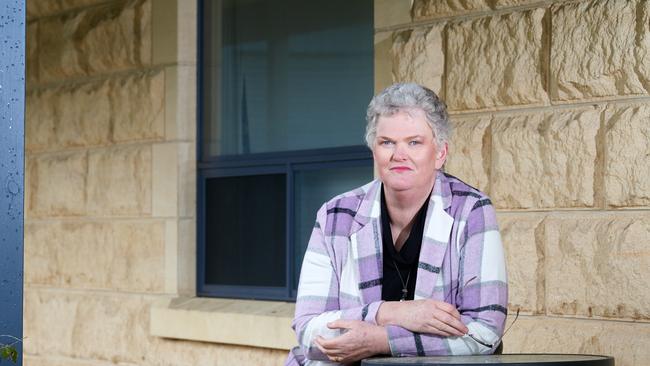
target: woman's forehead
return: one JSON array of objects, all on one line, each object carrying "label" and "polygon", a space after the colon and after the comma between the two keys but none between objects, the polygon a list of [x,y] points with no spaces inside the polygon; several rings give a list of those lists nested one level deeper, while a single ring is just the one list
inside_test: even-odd
[{"label": "woman's forehead", "polygon": [[409,111],[401,111],[385,116],[383,115],[378,118],[377,123],[377,135],[413,136],[434,134],[429,124],[423,111],[418,109],[413,109]]}]

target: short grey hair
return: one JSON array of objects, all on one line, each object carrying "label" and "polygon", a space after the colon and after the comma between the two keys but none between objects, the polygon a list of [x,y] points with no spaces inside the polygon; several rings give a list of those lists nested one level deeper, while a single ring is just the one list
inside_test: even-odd
[{"label": "short grey hair", "polygon": [[433,91],[425,87],[415,83],[397,83],[388,87],[372,98],[368,107],[366,117],[367,122],[365,139],[368,146],[372,150],[376,136],[378,119],[382,116],[391,116],[401,111],[408,111],[413,109],[417,109],[421,110],[425,113],[426,119],[433,132],[435,141],[437,146],[441,146],[448,141],[451,131],[451,126],[445,104]]}]

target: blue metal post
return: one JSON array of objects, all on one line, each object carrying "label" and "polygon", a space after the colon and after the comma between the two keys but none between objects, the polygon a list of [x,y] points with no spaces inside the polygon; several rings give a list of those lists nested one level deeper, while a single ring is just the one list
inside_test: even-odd
[{"label": "blue metal post", "polygon": [[[22,339],[23,311],[23,230],[24,170],[25,63],[25,0],[2,0],[0,4],[0,336],[0,343],[6,344],[14,342],[10,336]],[[22,342],[15,345],[19,355],[17,365],[22,365]]]}]

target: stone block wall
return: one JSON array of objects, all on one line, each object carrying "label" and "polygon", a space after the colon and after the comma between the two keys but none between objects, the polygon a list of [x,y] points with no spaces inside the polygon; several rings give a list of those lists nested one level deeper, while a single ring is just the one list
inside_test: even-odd
[{"label": "stone block wall", "polygon": [[441,95],[449,107],[455,129],[446,170],[489,194],[496,206],[507,257],[510,289],[509,325],[517,308],[522,313],[505,338],[505,352],[550,352],[607,354],[615,356],[617,366],[650,364],[650,146],[650,1],[588,0],[577,1],[493,0],[376,0],[375,5],[376,86],[378,90],[395,81],[414,81],[429,86]]},{"label": "stone block wall", "polygon": [[156,0],[27,0],[27,69],[25,239],[24,361],[26,365],[231,365],[235,364],[258,365],[281,364],[287,351],[242,347],[165,339],[150,335],[150,312],[152,304],[162,299],[195,293],[196,79],[196,1]]}]

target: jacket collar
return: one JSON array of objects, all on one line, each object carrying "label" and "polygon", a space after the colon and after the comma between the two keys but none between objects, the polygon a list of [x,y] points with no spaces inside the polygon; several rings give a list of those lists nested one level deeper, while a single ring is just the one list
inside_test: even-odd
[{"label": "jacket collar", "polygon": [[[356,246],[354,252],[359,272],[359,287],[362,299],[364,303],[381,300],[381,280],[383,276],[383,267],[381,225],[380,217],[381,191],[381,181],[377,180],[368,185],[365,195],[358,208],[355,218],[355,224],[351,231],[351,244]],[[452,196],[450,184],[444,173],[439,171],[436,176],[427,211],[419,262],[415,298],[426,298],[432,295],[447,247],[454,220],[448,213]]]}]

